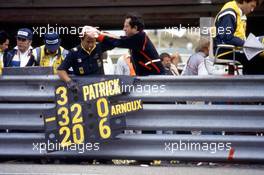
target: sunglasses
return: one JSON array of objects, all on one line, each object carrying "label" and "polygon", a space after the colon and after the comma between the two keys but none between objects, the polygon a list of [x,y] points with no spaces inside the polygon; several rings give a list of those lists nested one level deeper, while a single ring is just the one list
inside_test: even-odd
[{"label": "sunglasses", "polygon": [[22,38],[18,37],[17,36],[17,40],[20,41],[25,42],[27,39]]}]

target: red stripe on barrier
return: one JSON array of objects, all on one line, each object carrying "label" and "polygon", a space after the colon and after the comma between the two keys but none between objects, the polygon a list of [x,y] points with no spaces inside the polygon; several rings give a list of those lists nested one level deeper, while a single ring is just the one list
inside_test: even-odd
[{"label": "red stripe on barrier", "polygon": [[234,157],[234,155],[235,151],[232,147],[229,152],[228,159],[228,161],[232,161]]}]

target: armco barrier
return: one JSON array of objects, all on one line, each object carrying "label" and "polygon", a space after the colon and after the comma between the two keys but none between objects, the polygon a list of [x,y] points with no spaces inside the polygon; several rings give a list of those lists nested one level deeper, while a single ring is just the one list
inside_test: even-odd
[{"label": "armco barrier", "polygon": [[[85,151],[81,148],[77,150],[67,150],[48,153],[43,149],[44,137],[44,125],[42,113],[47,110],[55,107],[54,100],[54,88],[61,83],[57,76],[51,75],[5,75],[0,78],[0,158],[8,159],[17,158],[74,158],[97,159],[101,158],[108,159],[136,159],[149,160],[158,159],[198,161],[252,162],[264,162],[264,136],[259,136],[264,130],[264,109],[262,105],[264,101],[264,76],[219,77],[215,76],[205,77],[171,77],[161,76],[137,77],[133,87],[162,86],[162,91],[158,93],[149,93],[145,87],[144,91],[135,90],[126,96],[114,98],[118,100],[140,98],[144,101],[143,111],[126,115],[127,130],[135,130],[152,131],[163,130],[164,134],[156,134],[156,132],[143,132],[143,134],[119,134],[116,139],[94,145]],[[193,135],[188,132],[198,130],[207,131],[199,135]],[[184,105],[184,101],[203,101],[207,103],[194,104],[188,103]],[[171,134],[165,131],[188,131]],[[222,131],[227,133],[222,136]]]}]

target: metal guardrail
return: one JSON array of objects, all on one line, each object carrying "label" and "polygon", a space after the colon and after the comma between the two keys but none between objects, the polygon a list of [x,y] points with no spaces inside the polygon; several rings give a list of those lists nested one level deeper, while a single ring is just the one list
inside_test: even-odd
[{"label": "metal guardrail", "polygon": [[[160,86],[163,85],[164,91],[157,93],[148,93],[146,89],[144,91],[135,90],[126,96],[120,97],[114,97],[118,100],[137,98],[141,98],[144,102],[144,110],[136,113],[128,114],[126,120],[128,130],[146,130],[154,131],[159,130],[168,131],[185,131],[202,130],[210,133],[200,135],[182,134],[157,134],[153,133],[133,134],[124,134],[118,135],[116,139],[108,141],[107,143],[100,143],[100,150],[86,151],[82,154],[77,151],[61,151],[49,153],[45,151],[34,150],[34,143],[44,143],[44,125],[42,115],[43,111],[53,108],[54,92],[55,87],[61,83],[57,76],[49,75],[23,76],[15,76],[9,75],[0,77],[0,158],[62,158],[73,157],[77,158],[132,159],[142,159],[146,160],[157,159],[171,159],[196,161],[264,162],[264,137],[256,136],[256,132],[264,132],[264,109],[262,105],[252,102],[264,102],[264,76],[228,77],[167,77],[163,76],[149,77],[137,77],[134,87],[140,86],[144,87],[154,85]],[[174,149],[182,143],[189,144],[206,144],[213,147],[217,144],[225,144],[229,143],[231,149],[214,153],[210,150],[184,149],[186,150]],[[216,105],[202,104],[198,105],[192,104],[171,104],[176,101],[204,101],[225,102],[220,105]],[[233,135],[215,135],[211,132],[221,132],[219,131],[233,132]],[[250,102],[243,105],[238,103],[232,104],[226,102],[235,102]]]},{"label": "metal guardrail", "polygon": [[[172,104],[168,105],[160,104],[145,104],[143,111],[137,113],[127,114],[126,119],[127,129],[136,130],[179,130],[177,131],[186,130],[193,130],[220,131],[245,132],[264,132],[264,118],[263,113],[264,111],[263,106],[247,105],[178,105]],[[44,131],[44,124],[42,115],[42,111],[54,108],[54,104],[15,104],[0,104],[0,116],[1,118],[0,129],[5,130],[5,129],[14,130]],[[239,119],[243,118],[243,120]]]},{"label": "metal guardrail", "polygon": [[[204,101],[251,102],[264,102],[264,77],[259,76],[223,77],[218,76],[206,77],[201,78],[188,76],[189,77],[177,77],[157,76],[155,77],[138,77],[138,81],[135,83],[134,88],[129,95],[123,98],[127,99],[140,98],[144,101],[155,101],[159,102],[164,101],[166,102],[171,101]],[[56,75],[47,75],[43,76],[3,76],[0,80],[0,101],[17,102],[15,101],[53,102],[54,100],[54,93],[55,87],[61,83]],[[157,90],[162,85],[159,92],[154,94],[149,92],[148,91],[150,87],[155,87]]]},{"label": "metal guardrail", "polygon": [[[0,138],[1,142],[0,147],[0,153],[1,157],[16,158],[22,157],[27,158],[75,158],[98,159],[135,159],[144,160],[163,159],[171,160],[175,159],[178,160],[201,161],[219,161],[242,162],[263,162],[264,153],[263,148],[264,144],[263,137],[251,136],[218,136],[202,135],[198,136],[188,135],[154,135],[146,134],[139,135],[135,134],[131,135],[119,135],[117,140],[110,141],[106,144],[100,144],[100,150],[98,151],[93,150],[84,152],[78,151],[63,151],[50,153],[46,153],[42,147],[42,151],[39,149],[34,149],[32,143],[44,143],[44,133],[29,133],[25,134],[19,133],[1,133]],[[214,149],[206,151],[191,149],[183,151],[178,149],[177,151],[175,143],[192,143],[199,144],[206,143],[209,145],[213,145],[216,143],[231,143],[234,148],[234,156],[231,161],[230,152],[220,151],[214,153]],[[171,147],[173,143],[175,147]],[[171,148],[168,148],[169,144]]]}]

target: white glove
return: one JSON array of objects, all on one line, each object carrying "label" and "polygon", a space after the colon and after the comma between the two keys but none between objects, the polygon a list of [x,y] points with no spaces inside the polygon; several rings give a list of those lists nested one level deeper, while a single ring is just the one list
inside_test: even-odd
[{"label": "white glove", "polygon": [[99,36],[101,32],[95,27],[89,26],[84,26],[82,29],[81,34],[80,32],[80,37],[85,37],[83,36],[87,35],[92,38],[98,38],[98,36]]}]

